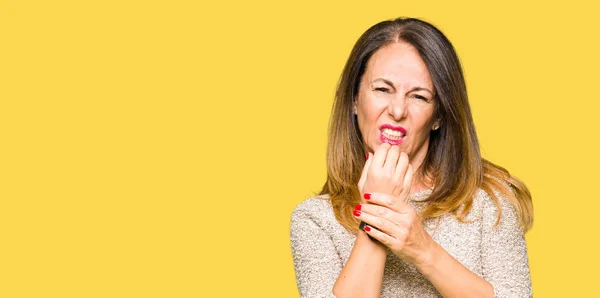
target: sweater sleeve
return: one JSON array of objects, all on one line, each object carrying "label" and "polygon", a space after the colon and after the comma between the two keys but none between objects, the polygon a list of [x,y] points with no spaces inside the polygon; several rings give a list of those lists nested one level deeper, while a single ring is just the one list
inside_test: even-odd
[{"label": "sweater sleeve", "polygon": [[334,284],[338,277],[342,269],[342,263],[337,253],[331,238],[320,225],[320,222],[317,217],[318,212],[313,212],[312,208],[320,202],[303,202],[292,212],[290,226],[290,239],[297,284],[301,297],[335,297],[332,292]]},{"label": "sweater sleeve", "polygon": [[532,289],[527,249],[526,242],[523,234],[523,230],[519,223],[515,207],[505,198],[497,192],[496,194],[501,203],[502,213],[499,225],[495,227],[498,212],[498,208],[489,195],[485,194],[483,202],[482,258],[483,260],[483,278],[492,284],[494,291],[494,297],[532,297]]}]

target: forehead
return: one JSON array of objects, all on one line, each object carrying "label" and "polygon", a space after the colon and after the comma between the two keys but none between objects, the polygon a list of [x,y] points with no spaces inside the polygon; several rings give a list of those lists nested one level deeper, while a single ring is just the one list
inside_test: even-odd
[{"label": "forehead", "polygon": [[400,41],[384,46],[377,50],[369,60],[365,72],[365,77],[370,82],[379,78],[384,78],[393,82],[396,86],[405,85],[412,87],[418,85],[424,87],[433,88],[429,73],[424,62],[415,48],[410,44]]}]

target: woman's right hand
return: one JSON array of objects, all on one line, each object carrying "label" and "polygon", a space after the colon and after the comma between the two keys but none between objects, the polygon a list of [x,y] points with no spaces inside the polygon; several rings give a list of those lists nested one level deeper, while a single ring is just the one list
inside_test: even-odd
[{"label": "woman's right hand", "polygon": [[[363,197],[364,193],[378,192],[392,195],[404,199],[410,193],[410,184],[406,187],[405,178],[412,179],[406,176],[412,176],[412,168],[409,162],[408,156],[405,152],[401,152],[398,146],[393,146],[387,143],[384,143],[375,151],[374,156],[367,152],[368,158],[363,169],[361,177],[359,181],[358,186],[361,196],[361,202],[364,203],[366,202]],[[410,171],[409,175],[406,174]]]}]

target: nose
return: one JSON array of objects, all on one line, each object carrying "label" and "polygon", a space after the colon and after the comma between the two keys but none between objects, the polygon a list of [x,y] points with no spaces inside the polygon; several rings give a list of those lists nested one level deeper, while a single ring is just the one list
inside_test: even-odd
[{"label": "nose", "polygon": [[392,118],[393,116],[394,120],[399,121],[406,116],[408,109],[407,102],[409,101],[403,95],[399,94],[395,96],[391,97],[391,98],[388,104],[388,113]]}]

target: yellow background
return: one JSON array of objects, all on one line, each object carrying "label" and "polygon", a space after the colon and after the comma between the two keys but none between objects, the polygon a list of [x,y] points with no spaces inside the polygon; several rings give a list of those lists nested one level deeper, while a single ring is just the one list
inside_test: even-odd
[{"label": "yellow background", "polygon": [[298,297],[289,242],[289,216],[296,205],[319,190],[325,178],[326,129],[335,86],[354,41],[373,23],[399,16],[420,17],[438,26],[453,42],[464,65],[470,99],[484,157],[503,166],[526,182],[534,196],[535,225],[527,237],[535,297],[588,297],[597,292],[599,206],[597,124],[599,108],[598,10],[592,1],[562,1],[552,5],[544,1],[463,2],[459,1],[319,1],[299,2],[99,1],[0,1],[0,297]]}]

